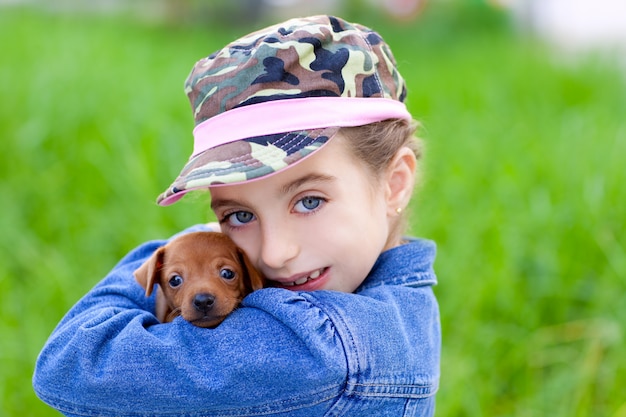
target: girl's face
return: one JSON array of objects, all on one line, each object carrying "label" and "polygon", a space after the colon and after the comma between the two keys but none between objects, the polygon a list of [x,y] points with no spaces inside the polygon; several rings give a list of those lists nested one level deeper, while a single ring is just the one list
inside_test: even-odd
[{"label": "girl's face", "polygon": [[338,135],[323,148],[289,169],[266,178],[246,183],[210,188],[212,207],[221,225],[221,230],[232,238],[246,253],[252,262],[270,281],[273,286],[302,291],[323,289],[353,292],[364,280],[381,252],[396,243],[388,241],[391,217],[383,183],[374,181],[351,154],[342,137]]}]

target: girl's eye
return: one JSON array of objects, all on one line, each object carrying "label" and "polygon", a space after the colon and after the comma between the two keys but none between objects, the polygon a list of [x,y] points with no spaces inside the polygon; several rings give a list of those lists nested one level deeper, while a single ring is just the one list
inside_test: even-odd
[{"label": "girl's eye", "polygon": [[324,199],[319,197],[307,196],[298,201],[295,205],[294,210],[301,213],[307,213],[315,210],[319,208],[324,201]]},{"label": "girl's eye", "polygon": [[169,280],[169,284],[171,288],[176,288],[183,284],[183,278],[179,275],[173,275]]},{"label": "girl's eye", "polygon": [[246,211],[237,211],[226,216],[225,220],[232,226],[242,226],[254,220],[254,216],[253,213]]},{"label": "girl's eye", "polygon": [[235,278],[235,272],[228,268],[224,268],[220,270],[220,274],[221,278],[228,280],[231,280]]}]

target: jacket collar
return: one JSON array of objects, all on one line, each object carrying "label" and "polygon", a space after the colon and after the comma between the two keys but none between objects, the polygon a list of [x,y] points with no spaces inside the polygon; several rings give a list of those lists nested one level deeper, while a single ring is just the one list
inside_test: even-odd
[{"label": "jacket collar", "polygon": [[407,243],[401,245],[390,249],[382,253],[378,258],[368,276],[361,286],[357,289],[357,293],[363,290],[383,285],[421,286],[426,285],[435,285],[437,282],[433,266],[436,254],[436,246],[434,242],[426,239],[411,238],[407,238]]}]

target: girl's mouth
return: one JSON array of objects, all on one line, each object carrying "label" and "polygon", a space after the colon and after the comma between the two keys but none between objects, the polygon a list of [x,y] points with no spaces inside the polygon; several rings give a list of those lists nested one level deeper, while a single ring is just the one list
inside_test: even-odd
[{"label": "girl's mouth", "polygon": [[327,268],[322,268],[312,272],[309,274],[290,281],[274,281],[277,285],[283,287],[292,289],[292,287],[301,286],[318,279],[326,272]]}]

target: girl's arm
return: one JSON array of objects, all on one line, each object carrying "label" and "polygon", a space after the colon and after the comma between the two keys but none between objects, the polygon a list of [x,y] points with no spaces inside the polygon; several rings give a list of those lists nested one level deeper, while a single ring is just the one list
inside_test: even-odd
[{"label": "girl's arm", "polygon": [[[107,277],[74,306],[54,331],[39,356],[33,379],[34,388],[41,399],[67,415],[130,416],[152,414],[161,416],[218,414],[229,415],[262,415],[288,411],[295,416],[325,415],[331,407],[341,407],[342,400],[355,395],[388,395],[392,397],[402,395],[417,399],[431,397],[436,390],[438,358],[438,322],[432,320],[437,314],[435,301],[429,286],[419,288],[397,287],[397,291],[410,291],[425,309],[421,317],[406,314],[396,300],[398,295],[381,286],[370,290],[374,297],[324,291],[300,294],[280,289],[264,289],[249,295],[241,307],[215,329],[198,328],[179,318],[168,324],[159,324],[154,315],[154,298],[147,299],[143,289],[135,281],[132,273],[162,242],[150,242],[139,247],[122,260]],[[393,384],[371,384],[373,380],[386,381],[387,376],[396,380]],[[424,367],[423,372],[410,366]]]}]

